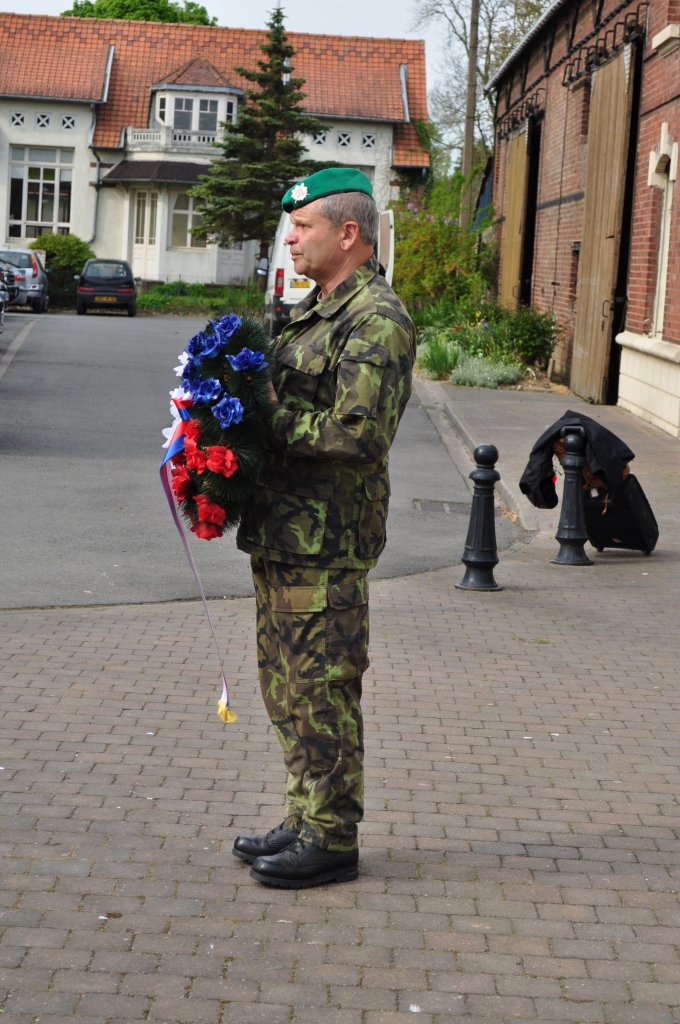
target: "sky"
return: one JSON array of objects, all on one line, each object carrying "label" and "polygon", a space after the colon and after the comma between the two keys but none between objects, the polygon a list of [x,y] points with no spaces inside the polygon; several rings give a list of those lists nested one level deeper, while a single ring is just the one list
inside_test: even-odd
[{"label": "sky", "polygon": [[[342,4],[327,0],[283,0],[286,27],[291,31],[328,34],[357,35],[400,38],[424,38],[426,45],[428,92],[435,83],[438,65],[441,59],[442,30],[433,25],[425,32],[408,30],[412,20],[412,10],[418,0],[343,0]],[[211,16],[216,16],[220,25],[237,28],[263,28],[275,0],[237,0],[201,0]],[[69,0],[24,0],[19,4],[14,0],[0,0],[0,11],[27,14],[57,15],[71,6]]]}]

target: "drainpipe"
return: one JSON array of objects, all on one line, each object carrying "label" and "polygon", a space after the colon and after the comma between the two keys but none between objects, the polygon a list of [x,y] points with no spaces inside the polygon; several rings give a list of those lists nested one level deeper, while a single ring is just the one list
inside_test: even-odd
[{"label": "drainpipe", "polygon": [[[101,174],[101,159],[94,147],[94,138],[97,120],[97,104],[91,103],[92,119],[88,142],[88,147],[94,155],[97,165],[97,172],[95,184],[95,200],[92,233],[90,238],[85,241],[89,245],[95,241],[97,229],[99,194],[102,187]],[[115,47],[110,44],[105,72],[103,92],[100,101],[103,105],[107,102],[111,72],[114,57]]]},{"label": "drainpipe", "polygon": [[86,240],[86,244],[90,245],[95,241],[97,230],[99,195],[102,186],[101,179],[101,160],[93,145],[94,135],[96,127],[96,106],[92,103],[92,121],[88,143],[88,147],[92,152],[97,163],[97,169],[96,180],[94,184],[95,192],[95,201],[93,219],[92,233],[90,238]]}]

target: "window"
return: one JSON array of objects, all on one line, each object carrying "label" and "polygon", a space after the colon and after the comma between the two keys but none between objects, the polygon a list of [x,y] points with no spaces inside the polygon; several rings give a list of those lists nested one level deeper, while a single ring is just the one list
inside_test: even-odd
[{"label": "window", "polygon": [[343,147],[348,147],[351,145],[352,137],[352,133],[340,131],[337,136],[337,140],[338,146]]},{"label": "window", "polygon": [[328,132],[322,131],[314,135],[312,141],[314,146],[322,146],[326,144]]},{"label": "window", "polygon": [[374,149],[376,142],[376,137],[375,133],[364,132],[362,134],[361,145],[363,149]]},{"label": "window", "polygon": [[51,123],[51,115],[46,113],[36,113],[36,119],[35,126],[39,129],[46,129],[50,127]]},{"label": "window", "polygon": [[215,133],[217,129],[217,118],[218,104],[217,100],[200,99],[199,104],[199,132]]},{"label": "window", "polygon": [[173,128],[185,131],[191,131],[192,127],[193,107],[193,99],[189,99],[179,97],[174,99],[174,115]]},{"label": "window", "polygon": [[172,215],[170,247],[181,247],[206,248],[206,239],[194,238],[192,232],[200,223],[200,215],[194,211],[194,199],[185,193],[180,193],[175,196]]},{"label": "window", "polygon": [[159,97],[158,104],[158,112],[157,116],[159,121],[165,124],[166,120],[166,97]]},{"label": "window", "polygon": [[75,130],[76,124],[76,120],[74,115],[61,115],[61,128],[68,131]]},{"label": "window", "polygon": [[11,151],[10,176],[9,237],[35,238],[42,234],[54,234],[67,235],[70,231],[72,177],[73,149],[57,149],[12,146]]},{"label": "window", "polygon": [[228,100],[226,106],[226,121],[232,123],[236,123],[236,117],[237,105],[235,101]]},{"label": "window", "polygon": [[25,114],[22,112],[12,112],[10,115],[10,127],[25,127]]},{"label": "window", "polygon": [[139,191],[136,196],[135,209],[135,232],[134,239],[135,245],[143,245],[154,246],[156,242],[157,208],[158,196],[156,192]]}]

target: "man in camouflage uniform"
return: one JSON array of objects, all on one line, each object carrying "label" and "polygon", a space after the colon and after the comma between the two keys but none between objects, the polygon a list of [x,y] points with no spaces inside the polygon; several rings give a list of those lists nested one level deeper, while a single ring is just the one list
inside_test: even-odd
[{"label": "man in camouflage uniform", "polygon": [[358,873],[358,826],[363,814],[363,732],[360,702],[362,675],[368,664],[368,569],[375,565],[384,546],[389,493],[388,452],[410,393],[416,334],[409,316],[380,272],[374,251],[379,218],[368,179],[357,170],[339,168],[318,172],[288,191],[282,202],[294,225],[287,239],[297,274],[316,280],[317,288],[295,309],[277,344],[273,384],[277,398],[271,421],[271,451],[248,516],[239,529],[238,546],[250,553],[256,594],[258,664],[263,700],[284,752],[288,777],[285,821],[265,836],[238,836],[232,852],[253,865],[251,874],[263,883],[295,888],[355,878]]}]

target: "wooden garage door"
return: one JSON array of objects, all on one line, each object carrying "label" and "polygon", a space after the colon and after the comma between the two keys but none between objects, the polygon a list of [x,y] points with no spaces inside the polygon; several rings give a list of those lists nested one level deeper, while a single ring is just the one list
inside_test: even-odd
[{"label": "wooden garage door", "polygon": [[570,387],[579,395],[598,404],[604,399],[604,381],[608,374],[615,289],[619,257],[627,157],[629,143],[633,71],[626,54],[622,54],[611,63],[597,70],[593,79],[586,159],[584,212],[577,296],[577,307]]},{"label": "wooden garage door", "polygon": [[506,203],[500,285],[500,303],[510,309],[516,309],[519,301],[522,253],[524,232],[528,167],[527,136],[526,128],[510,140],[506,183]]}]

